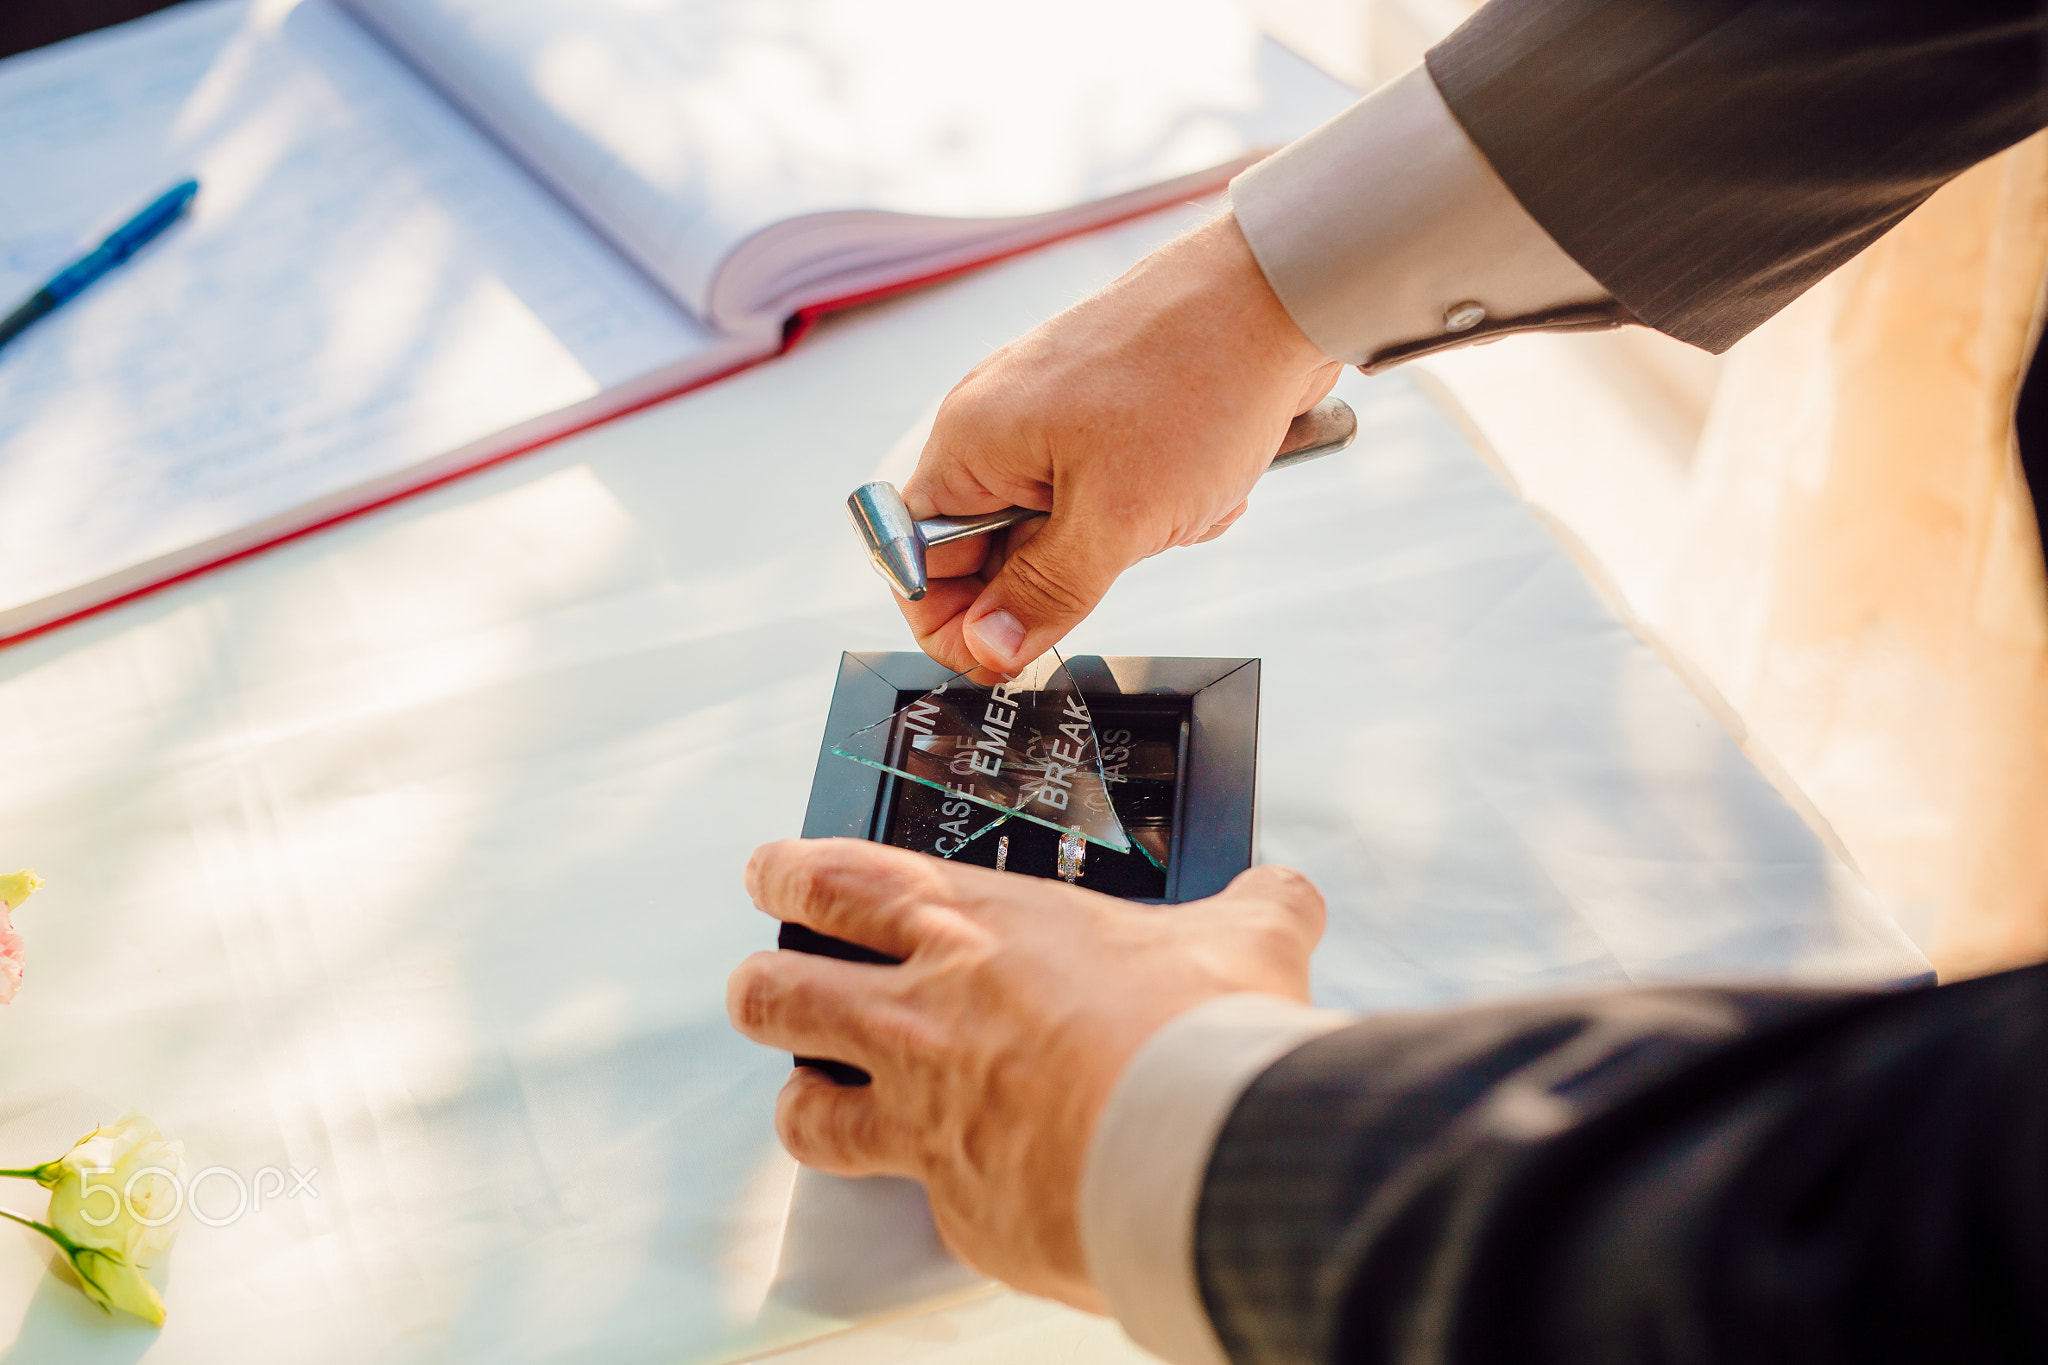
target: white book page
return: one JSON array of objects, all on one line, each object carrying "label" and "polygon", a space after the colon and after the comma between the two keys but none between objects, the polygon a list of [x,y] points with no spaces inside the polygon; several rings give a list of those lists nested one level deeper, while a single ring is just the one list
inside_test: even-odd
[{"label": "white book page", "polygon": [[[1046,0],[1004,5],[941,0],[343,0],[700,316],[732,328],[767,298],[731,298],[716,287],[720,266],[756,232],[806,215],[862,213],[958,220],[1011,219],[1058,212],[1241,160],[1290,141],[1342,108],[1355,94],[1259,34],[1231,0]],[[840,221],[837,251],[857,273],[878,250],[874,222]],[[766,294],[788,294],[774,269],[755,268]]]},{"label": "white book page", "polygon": [[29,293],[105,231],[189,173],[203,182],[188,219],[0,351],[0,614],[325,498],[714,347],[716,339],[616,254],[357,24],[326,5],[215,0],[0,63],[0,309]]}]

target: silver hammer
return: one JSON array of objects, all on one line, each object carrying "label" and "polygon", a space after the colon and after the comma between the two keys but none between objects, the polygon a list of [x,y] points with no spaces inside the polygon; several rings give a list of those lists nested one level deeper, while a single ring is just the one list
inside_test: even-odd
[{"label": "silver hammer", "polygon": [[[847,499],[848,512],[875,569],[899,594],[911,602],[921,600],[928,588],[926,556],[930,547],[995,531],[1048,513],[1020,506],[968,517],[936,517],[919,522],[911,518],[898,490],[887,481],[874,481],[857,488]],[[1267,472],[1304,463],[1348,447],[1356,437],[1357,423],[1353,410],[1339,398],[1328,398],[1294,419]]]}]

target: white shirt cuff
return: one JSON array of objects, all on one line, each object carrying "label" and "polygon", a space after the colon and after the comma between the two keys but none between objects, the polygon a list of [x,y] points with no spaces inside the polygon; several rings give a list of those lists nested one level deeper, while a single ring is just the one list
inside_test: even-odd
[{"label": "white shirt cuff", "polygon": [[1354,1021],[1349,1016],[1259,994],[1239,994],[1214,999],[1176,1018],[1156,1032],[1128,1063],[1107,1101],[1089,1148],[1080,1188],[1079,1215],[1084,1256],[1096,1287],[1133,1342],[1175,1365],[1227,1365],[1227,1359],[1202,1303],[1195,1258],[1195,1217],[1214,1141],[1243,1092],[1269,1065],[1302,1043]]},{"label": "white shirt cuff", "polygon": [[1425,68],[1419,66],[1366,97],[1327,124],[1238,175],[1230,188],[1235,219],[1274,291],[1304,334],[1330,356],[1362,366],[1392,348],[1431,339],[1448,340],[1489,320],[1527,317],[1609,300],[1607,291],[1554,242],[1514,197],[1450,111]]}]

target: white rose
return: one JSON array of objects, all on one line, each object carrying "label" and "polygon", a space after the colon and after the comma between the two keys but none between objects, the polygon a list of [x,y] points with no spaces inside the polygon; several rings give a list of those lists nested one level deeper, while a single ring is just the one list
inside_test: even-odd
[{"label": "white rose", "polygon": [[68,1154],[38,1169],[37,1179],[51,1190],[48,1220],[76,1246],[117,1251],[130,1266],[150,1266],[168,1249],[175,1237],[177,1215],[181,1212],[186,1175],[182,1142],[167,1141],[153,1121],[134,1113],[84,1136]]}]

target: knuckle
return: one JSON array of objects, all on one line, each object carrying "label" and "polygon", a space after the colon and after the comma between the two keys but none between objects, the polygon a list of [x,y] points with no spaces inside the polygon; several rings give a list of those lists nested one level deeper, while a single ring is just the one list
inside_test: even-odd
[{"label": "knuckle", "polygon": [[799,850],[800,841],[782,840],[768,843],[757,847],[750,857],[744,873],[745,887],[757,903],[764,903],[764,898],[771,897],[778,881],[787,871],[792,858]]},{"label": "knuckle", "polygon": [[857,840],[838,840],[819,862],[815,891],[820,903],[840,906],[859,903],[875,909],[899,909],[924,901],[942,901],[947,895],[948,883],[941,870],[945,865],[920,854]]},{"label": "knuckle", "polygon": [[[1035,539],[1006,564],[1006,575],[1011,581],[1011,592],[1041,612],[1063,617],[1084,615],[1093,605],[1086,593],[1071,586],[1060,571],[1059,556],[1056,550],[1031,553],[1031,548],[1039,543]],[[1048,559],[1054,560],[1052,564],[1042,562]]]},{"label": "knuckle", "polygon": [[758,954],[744,961],[729,977],[727,992],[728,1015],[742,1031],[761,1028],[772,1016],[781,993],[772,975],[772,964],[762,961],[766,954]]},{"label": "knuckle", "polygon": [[1299,905],[1322,904],[1323,897],[1312,881],[1304,874],[1294,869],[1279,865],[1262,865],[1245,875],[1257,877],[1265,884],[1263,888],[1267,893]]},{"label": "knuckle", "polygon": [[952,1035],[949,1029],[910,1010],[892,1010],[878,1013],[869,1019],[867,1040],[880,1056],[890,1059],[901,1069],[909,1071],[926,1071],[942,1061]]},{"label": "knuckle", "polygon": [[800,1163],[832,1173],[857,1174],[863,1169],[866,1150],[872,1146],[871,1124],[860,1097],[817,1077],[798,1072],[785,1084],[777,1106],[775,1127],[786,1150]]},{"label": "knuckle", "polygon": [[962,871],[966,865],[957,865],[920,854],[912,854],[913,862],[905,865],[900,897],[904,903],[940,906],[955,905],[959,899],[956,879],[952,874]]},{"label": "knuckle", "polygon": [[1326,918],[1326,907],[1323,895],[1308,877],[1293,869],[1276,865],[1262,865],[1243,872],[1233,881],[1230,890],[1240,895],[1265,901],[1273,910],[1271,925],[1276,930],[1298,938],[1305,933],[1312,938],[1319,936]]},{"label": "knuckle", "polygon": [[725,1012],[737,1026],[747,1030],[759,1026],[768,1008],[768,999],[774,995],[774,988],[760,965],[753,957],[733,968],[733,973],[725,979]]},{"label": "knuckle", "polygon": [[1283,912],[1261,916],[1248,927],[1257,955],[1267,958],[1290,959],[1302,955],[1308,948],[1299,921]]},{"label": "knuckle", "polygon": [[785,868],[778,880],[780,895],[776,898],[778,910],[799,911],[813,904],[817,897],[818,883],[815,865],[809,862],[800,862]]},{"label": "knuckle", "polygon": [[819,1140],[818,1090],[798,1073],[786,1083],[777,1107],[775,1124],[778,1136],[791,1156],[805,1165],[820,1165],[828,1154]]},{"label": "knuckle", "polygon": [[789,890],[797,905],[811,907],[828,904],[843,894],[850,884],[857,884],[866,872],[871,873],[875,846],[861,841],[833,839],[811,841],[790,871]]},{"label": "knuckle", "polygon": [[1290,868],[1277,869],[1283,885],[1291,897],[1301,904],[1321,907],[1325,901],[1322,893],[1305,874]]}]

